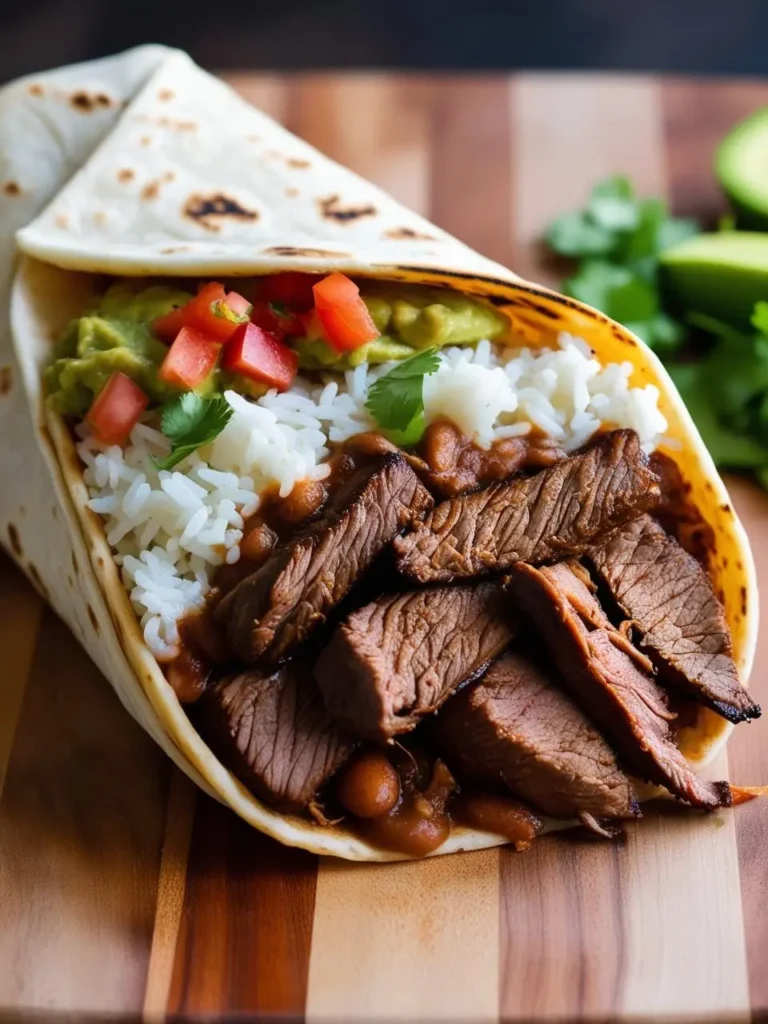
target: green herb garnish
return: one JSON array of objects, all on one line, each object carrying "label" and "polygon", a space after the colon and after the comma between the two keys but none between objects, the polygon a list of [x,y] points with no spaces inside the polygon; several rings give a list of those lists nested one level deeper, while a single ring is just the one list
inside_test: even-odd
[{"label": "green herb garnish", "polygon": [[558,254],[579,260],[575,273],[562,283],[565,294],[594,306],[625,325],[660,353],[669,353],[680,347],[686,336],[685,328],[664,311],[658,283],[658,257],[660,252],[699,231],[695,221],[670,217],[665,203],[658,199],[638,199],[629,180],[621,175],[602,181],[592,189],[585,209],[560,216],[551,226],[547,234],[548,245]]},{"label": "green herb garnish", "polygon": [[154,460],[158,470],[170,470],[185,458],[201,447],[213,441],[225,427],[233,414],[233,410],[222,394],[206,399],[194,392],[185,392],[163,407],[161,418],[161,429],[163,434],[171,440],[171,453],[162,460]]},{"label": "green herb garnish", "polygon": [[436,372],[441,362],[435,348],[422,351],[399,363],[374,383],[369,390],[366,407],[383,430],[393,435],[392,439],[400,438],[400,443],[414,445],[423,433],[424,425],[423,381],[425,376]]}]

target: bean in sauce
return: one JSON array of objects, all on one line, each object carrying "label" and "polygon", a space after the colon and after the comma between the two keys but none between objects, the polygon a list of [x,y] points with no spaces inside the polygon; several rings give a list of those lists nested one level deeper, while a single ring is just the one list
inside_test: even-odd
[{"label": "bean in sauce", "polygon": [[526,849],[542,830],[543,823],[529,808],[510,797],[484,792],[473,792],[460,795],[451,803],[451,810],[454,820],[469,827],[499,835],[511,842],[518,851]]},{"label": "bean in sauce", "polygon": [[370,750],[364,752],[343,768],[336,785],[336,794],[343,807],[350,813],[360,818],[374,818],[390,812],[396,805],[400,797],[400,780],[396,770],[384,753],[378,750]]}]

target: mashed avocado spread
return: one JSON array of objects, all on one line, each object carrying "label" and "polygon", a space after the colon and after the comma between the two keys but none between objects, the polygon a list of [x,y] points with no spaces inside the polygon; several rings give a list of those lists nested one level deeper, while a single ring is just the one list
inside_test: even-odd
[{"label": "mashed avocado spread", "polygon": [[[192,292],[163,285],[146,286],[137,280],[115,282],[93,309],[71,323],[55,347],[54,357],[46,372],[48,402],[59,414],[83,417],[112,374],[118,370],[132,379],[144,390],[153,405],[162,404],[179,391],[159,378],[158,371],[169,347],[152,334],[152,322],[192,299]],[[381,336],[350,352],[340,353],[329,346],[320,335],[319,329],[302,338],[287,338],[288,343],[297,351],[302,369],[346,369],[365,363],[379,363],[406,359],[419,350],[498,338],[508,330],[508,320],[488,303],[450,290],[387,282],[362,281],[360,293]],[[267,389],[248,378],[216,369],[197,390],[206,396],[231,388],[257,397]]]}]

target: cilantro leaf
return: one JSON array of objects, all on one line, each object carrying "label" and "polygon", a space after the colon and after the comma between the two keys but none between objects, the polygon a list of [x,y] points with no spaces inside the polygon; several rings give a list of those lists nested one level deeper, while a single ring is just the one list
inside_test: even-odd
[{"label": "cilantro leaf", "polygon": [[631,199],[634,197],[634,188],[629,178],[624,175],[614,175],[595,184],[592,189],[590,195],[590,200],[601,198],[608,198]]},{"label": "cilantro leaf", "polygon": [[614,234],[606,228],[590,221],[586,214],[578,210],[558,217],[550,227],[546,236],[549,246],[558,254],[569,257],[594,256],[606,256],[613,250],[615,243]]},{"label": "cilantro leaf", "polygon": [[164,435],[171,440],[171,453],[162,460],[154,460],[158,470],[170,470],[194,451],[214,440],[228,423],[234,411],[223,395],[216,395],[211,398],[205,398],[192,391],[181,394],[163,407],[161,418],[161,429]]},{"label": "cilantro leaf", "polygon": [[701,363],[673,364],[667,368],[701,435],[704,442],[717,466],[738,469],[755,469],[768,466],[768,449],[750,436],[730,428],[720,420],[712,403],[711,382],[706,371],[707,360]]},{"label": "cilantro leaf", "polygon": [[423,385],[424,377],[435,372],[441,363],[436,349],[430,348],[399,363],[387,373],[376,380],[369,390],[366,405],[381,429],[390,432],[396,432],[410,444],[415,444],[423,431]]},{"label": "cilantro leaf", "polygon": [[751,323],[761,335],[768,336],[768,302],[764,301],[760,301],[756,303],[751,319]]}]

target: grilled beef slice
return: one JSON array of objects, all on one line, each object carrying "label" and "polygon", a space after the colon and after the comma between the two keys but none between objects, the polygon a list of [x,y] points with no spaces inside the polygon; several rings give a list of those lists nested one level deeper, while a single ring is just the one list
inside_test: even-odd
[{"label": "grilled beef slice", "polygon": [[400,571],[420,582],[446,582],[457,576],[468,577],[505,569],[519,560],[540,564],[583,553],[590,544],[624,522],[653,507],[659,498],[658,480],[651,469],[634,430],[617,430],[603,436],[591,447],[529,477],[517,477],[441,503],[408,533],[394,541]]},{"label": "grilled beef slice", "polygon": [[576,564],[561,563],[541,570],[522,564],[513,567],[508,580],[508,586],[518,608],[528,614],[540,631],[565,682],[582,708],[594,721],[631,771],[653,783],[662,785],[675,795],[697,807],[711,809],[731,803],[727,783],[709,783],[698,779],[673,741],[669,723],[675,716],[668,711],[664,692],[647,672],[651,665],[609,621],[582,577],[583,569]]},{"label": "grilled beef slice", "polygon": [[243,580],[220,602],[216,617],[226,625],[228,639],[237,657],[247,663],[276,663],[300,644],[313,629],[321,623],[404,526],[414,521],[433,504],[430,496],[400,453],[390,453],[371,460],[356,471],[335,493],[319,517],[278,548],[258,570]]},{"label": "grilled beef slice", "polygon": [[690,555],[650,516],[644,515],[623,527],[602,545],[591,549],[587,555],[596,572],[640,637],[639,646],[652,662],[663,679],[733,722],[760,716],[760,710],[740,682],[732,654],[731,638],[725,616],[707,575],[695,558]]},{"label": "grilled beef slice", "polygon": [[510,644],[518,627],[500,586],[487,584],[435,588],[382,597],[352,613],[335,631],[331,641],[318,660],[314,671],[329,713],[353,734],[383,742],[414,728],[422,716],[437,709],[460,684],[475,677]]},{"label": "grilled beef slice", "polygon": [[596,818],[624,819],[639,816],[639,807],[631,783],[617,763],[611,748],[582,712],[530,659],[513,652],[495,662],[478,682],[458,693],[440,710],[435,723],[435,736],[446,761],[471,780],[494,783],[501,782],[540,810],[556,817],[581,817],[592,827]]},{"label": "grilled beef slice", "polygon": [[260,798],[280,811],[297,812],[308,807],[322,787],[351,754],[356,744],[328,718],[309,666],[300,660],[293,660],[270,674],[253,670],[223,681],[206,691],[195,708],[195,721],[201,733],[222,762]]}]

